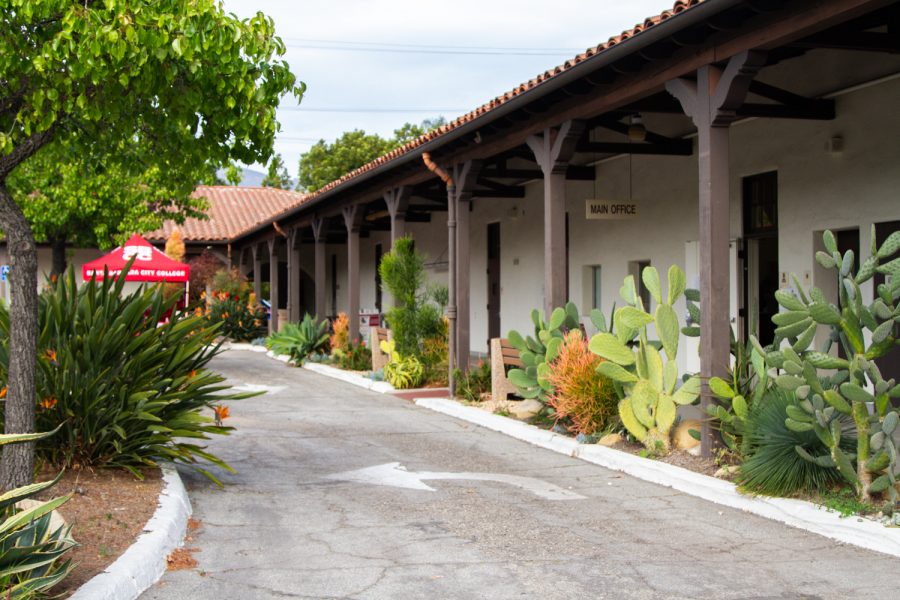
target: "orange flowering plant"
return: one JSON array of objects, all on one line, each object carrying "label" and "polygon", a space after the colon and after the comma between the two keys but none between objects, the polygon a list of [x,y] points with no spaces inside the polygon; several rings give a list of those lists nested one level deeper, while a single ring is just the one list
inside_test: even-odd
[{"label": "orange flowering plant", "polygon": [[[122,467],[141,477],[141,469],[162,460],[189,464],[218,482],[215,474],[200,462],[209,463],[230,472],[228,464],[205,450],[202,442],[211,435],[229,433],[232,428],[221,425],[227,413],[209,411],[222,402],[256,395],[229,393],[223,377],[205,368],[218,351],[215,341],[221,326],[189,311],[177,313],[166,323],[159,325],[160,318],[170,310],[176,299],[166,297],[160,286],[150,286],[126,295],[123,290],[124,278],[77,286],[72,269],[40,297],[39,313],[38,368],[36,381],[37,431],[59,430],[53,438],[37,442],[38,457],[56,467]],[[0,306],[0,386],[5,384],[8,361],[9,314],[6,307]]]}]

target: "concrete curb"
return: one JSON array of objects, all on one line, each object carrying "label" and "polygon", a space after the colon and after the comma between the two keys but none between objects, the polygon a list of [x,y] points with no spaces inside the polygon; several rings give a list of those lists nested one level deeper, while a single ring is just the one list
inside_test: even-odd
[{"label": "concrete curb", "polygon": [[167,567],[166,558],[173,550],[181,545],[185,536],[188,518],[192,512],[190,501],[179,474],[173,466],[162,466],[164,487],[160,494],[156,511],[144,527],[144,531],[124,553],[103,572],[95,576],[82,586],[71,596],[70,600],[133,600],[161,578]]},{"label": "concrete curb", "polygon": [[644,458],[603,446],[578,444],[574,439],[521,422],[447,399],[421,398],[414,401],[419,406],[458,418],[556,452],[577,458],[728,507],[734,508],[838,541],[900,558],[900,529],[887,527],[870,519],[843,518],[812,503],[798,500],[747,495],[740,493],[732,483],[661,462]]},{"label": "concrete curb", "polygon": [[[398,391],[390,384],[383,381],[375,381],[363,376],[327,365],[307,361],[301,367],[322,375],[343,381],[351,384],[377,393],[388,394]],[[290,361],[289,356],[276,354],[265,349],[264,347],[241,343],[223,344],[223,349],[244,351],[265,352],[266,356],[285,363]]]},{"label": "concrete curb", "polygon": [[375,381],[367,377],[330,366],[307,361],[302,368],[318,373],[325,376],[340,380],[353,385],[379,393],[386,394],[392,393],[396,391],[392,385],[384,381]]}]

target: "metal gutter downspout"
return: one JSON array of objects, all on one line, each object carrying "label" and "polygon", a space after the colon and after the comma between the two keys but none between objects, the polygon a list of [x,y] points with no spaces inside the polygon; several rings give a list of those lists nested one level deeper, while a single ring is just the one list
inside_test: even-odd
[{"label": "metal gutter downspout", "polygon": [[447,316],[448,320],[448,382],[449,394],[452,399],[455,395],[456,383],[454,373],[456,368],[457,304],[456,296],[457,292],[456,263],[456,231],[457,223],[455,193],[454,182],[448,173],[431,160],[430,153],[426,152],[422,154],[422,159],[429,171],[435,174],[446,184],[448,201],[448,263],[449,275]]}]

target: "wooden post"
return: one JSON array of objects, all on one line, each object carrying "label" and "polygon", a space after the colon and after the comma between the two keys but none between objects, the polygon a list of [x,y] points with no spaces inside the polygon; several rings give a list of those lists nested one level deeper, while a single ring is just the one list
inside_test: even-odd
[{"label": "wooden post", "polygon": [[553,309],[566,303],[566,256],[565,235],[566,193],[565,189],[566,179],[565,174],[568,163],[575,151],[575,147],[585,128],[584,121],[569,120],[555,129],[546,128],[542,134],[528,136],[527,143],[543,173],[544,179],[544,311],[548,318]]},{"label": "wooden post", "polygon": [[277,250],[277,238],[273,238],[268,241],[269,255],[270,289],[269,298],[270,308],[269,331],[270,334],[278,331],[278,318],[279,278],[279,274]]},{"label": "wooden post", "polygon": [[384,199],[390,215],[391,233],[391,248],[393,249],[396,240],[405,235],[406,216],[411,190],[409,186],[399,186],[388,190],[384,192]]},{"label": "wooden post", "polygon": [[[732,57],[724,69],[709,65],[698,70],[697,81],[678,79],[666,83],[666,90],[679,100],[686,114],[691,117],[698,130],[699,202],[699,261],[701,308],[702,313],[700,342],[701,376],[703,383],[702,406],[705,411],[713,401],[706,384],[712,376],[727,377],[730,364],[730,271],[729,258],[730,216],[729,181],[729,125],[736,117],[735,111],[744,102],[751,80],[765,63],[765,53],[748,51]],[[710,456],[718,442],[708,421],[703,421],[701,436],[701,454]]]},{"label": "wooden post", "polygon": [[470,282],[470,210],[474,187],[482,166],[481,161],[467,161],[453,166],[454,193],[447,200],[455,204],[456,228],[456,248],[454,273],[456,280],[456,365],[463,373],[467,372],[471,353],[470,342],[471,337]]},{"label": "wooden post", "polygon": [[349,339],[354,342],[359,341],[360,282],[359,277],[359,235],[364,210],[360,205],[354,204],[343,208],[342,212],[347,232],[348,274],[348,284],[347,288],[348,298]]},{"label": "wooden post", "polygon": [[289,319],[292,323],[301,321],[300,308],[300,277],[301,271],[300,242],[300,230],[295,228],[288,231],[287,242],[288,284],[288,301]]},{"label": "wooden post", "polygon": [[325,287],[326,275],[326,234],[325,221],[320,218],[314,218],[311,224],[314,241],[314,286],[316,319],[321,320],[327,317],[327,311],[325,303],[326,293]]},{"label": "wooden post", "polygon": [[262,288],[261,284],[262,268],[261,258],[259,252],[259,245],[255,243],[251,246],[252,261],[253,265],[253,286],[257,304],[262,300],[261,292]]}]

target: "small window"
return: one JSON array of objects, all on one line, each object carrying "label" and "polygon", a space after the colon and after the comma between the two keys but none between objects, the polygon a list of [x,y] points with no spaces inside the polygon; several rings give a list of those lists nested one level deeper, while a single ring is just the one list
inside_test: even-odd
[{"label": "small window", "polygon": [[593,309],[601,309],[601,265],[595,265],[591,267],[592,296],[591,307]]},{"label": "small window", "polygon": [[382,310],[382,282],[379,268],[383,253],[382,244],[375,244],[375,307],[379,314]]},{"label": "small window", "polygon": [[644,310],[650,312],[651,306],[651,295],[649,289],[644,285],[642,274],[645,268],[651,266],[651,262],[648,260],[634,262],[636,269],[635,279],[639,296],[642,302]]},{"label": "small window", "polygon": [[777,231],[778,215],[777,191],[778,187],[777,172],[773,171],[743,178],[742,183],[743,187],[744,217],[744,232],[748,237]]}]

